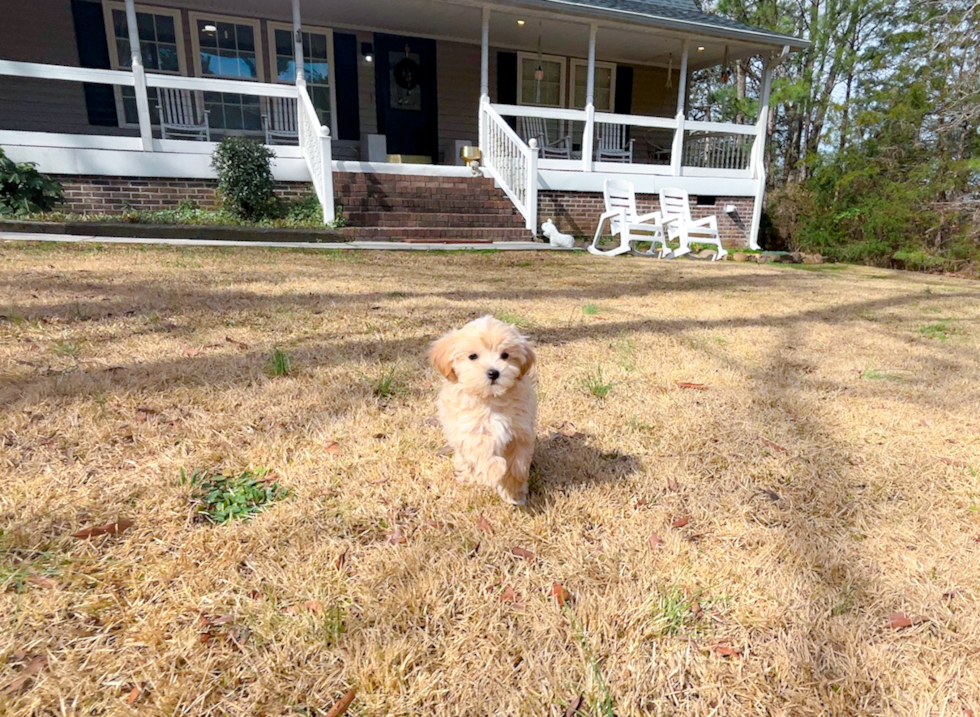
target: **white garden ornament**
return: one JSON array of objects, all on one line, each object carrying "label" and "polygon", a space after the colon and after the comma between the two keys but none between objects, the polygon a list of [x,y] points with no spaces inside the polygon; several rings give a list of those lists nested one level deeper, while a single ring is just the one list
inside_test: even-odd
[{"label": "white garden ornament", "polygon": [[575,240],[572,235],[561,233],[550,218],[542,224],[542,234],[548,239],[551,246],[566,248],[573,248]]}]

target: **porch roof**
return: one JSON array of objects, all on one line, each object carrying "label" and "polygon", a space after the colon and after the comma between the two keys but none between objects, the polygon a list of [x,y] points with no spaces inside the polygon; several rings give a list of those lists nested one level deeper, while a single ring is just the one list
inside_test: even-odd
[{"label": "porch roof", "polygon": [[787,45],[794,51],[810,47],[808,41],[789,35],[777,33],[699,10],[692,0],[498,0],[499,3],[513,6],[561,11],[572,14],[612,19],[653,27],[682,31],[758,44],[777,46]]}]

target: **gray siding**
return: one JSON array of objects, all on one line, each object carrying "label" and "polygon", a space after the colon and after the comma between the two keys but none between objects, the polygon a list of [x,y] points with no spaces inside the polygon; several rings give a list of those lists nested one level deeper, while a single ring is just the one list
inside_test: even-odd
[{"label": "gray siding", "polygon": [[[15,130],[38,130],[74,133],[105,130],[89,126],[82,85],[78,83],[2,76],[0,83],[0,129]],[[7,8],[0,23],[0,58],[17,61],[79,66],[70,3],[65,0],[33,0],[20,9]]]},{"label": "gray siding", "polygon": [[478,123],[480,84],[480,46],[439,40],[437,46],[438,122],[440,149],[446,153],[443,163],[454,164],[454,140],[465,140],[475,145],[478,140]]}]

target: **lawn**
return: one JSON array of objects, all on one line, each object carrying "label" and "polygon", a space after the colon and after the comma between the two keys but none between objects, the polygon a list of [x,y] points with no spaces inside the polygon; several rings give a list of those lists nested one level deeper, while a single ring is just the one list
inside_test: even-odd
[{"label": "lawn", "polygon": [[[357,253],[2,244],[0,259],[0,713],[7,715],[324,715],[351,687],[357,690],[349,715],[563,715],[581,699],[580,716],[973,715],[980,705],[980,284],[957,279],[830,265],[809,268],[536,253]],[[538,346],[541,410],[529,505],[509,508],[487,490],[456,484],[433,417],[438,378],[425,364],[426,345],[440,333],[488,311],[520,325]]]}]

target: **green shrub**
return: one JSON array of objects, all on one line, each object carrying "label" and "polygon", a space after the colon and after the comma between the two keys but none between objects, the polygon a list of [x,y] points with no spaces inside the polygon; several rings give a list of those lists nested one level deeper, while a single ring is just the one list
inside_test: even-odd
[{"label": "green shrub", "polygon": [[0,148],[0,215],[23,215],[35,212],[50,211],[57,202],[63,201],[63,192],[60,183],[37,171],[35,163],[17,163],[7,157]]},{"label": "green shrub", "polygon": [[252,139],[236,137],[222,139],[212,155],[212,166],[218,175],[218,186],[222,197],[231,212],[244,219],[260,219],[277,214],[279,203],[274,193],[274,180],[270,164],[275,155],[269,148]]}]

